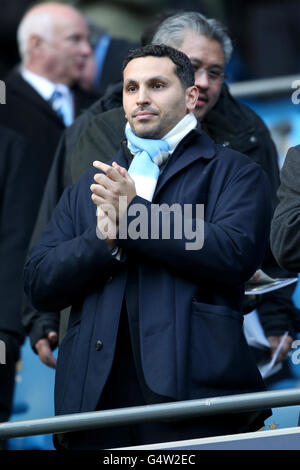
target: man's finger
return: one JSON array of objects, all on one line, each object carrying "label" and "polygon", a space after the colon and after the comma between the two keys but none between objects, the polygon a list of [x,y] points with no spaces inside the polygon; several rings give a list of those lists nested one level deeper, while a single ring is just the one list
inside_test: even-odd
[{"label": "man's finger", "polygon": [[108,199],[111,193],[110,192],[110,191],[105,188],[101,185],[97,184],[92,184],[90,187],[91,192],[97,196],[101,197],[106,200],[107,199]]},{"label": "man's finger", "polygon": [[112,164],[114,167],[124,178],[135,186],[134,180],[132,178],[129,174],[127,170],[123,167],[122,167],[115,162],[112,163]]},{"label": "man's finger", "polygon": [[97,161],[93,161],[93,166],[98,169],[104,172],[105,174],[106,172],[110,167],[111,166],[107,164],[96,160]]},{"label": "man's finger", "polygon": [[127,173],[127,170],[123,167],[122,167],[118,164],[115,162],[113,162],[112,165],[119,173],[121,176],[126,177]]},{"label": "man's finger", "polygon": [[93,193],[92,192],[91,198],[93,202],[95,205],[99,206],[106,203],[106,200],[102,197],[98,196]]},{"label": "man's finger", "polygon": [[51,368],[55,369],[56,367],[56,360],[52,354],[50,355],[45,356],[44,361],[43,359],[44,364]]},{"label": "man's finger", "polygon": [[52,354],[52,352],[49,340],[46,338],[42,338],[36,343],[35,347],[38,353],[38,355],[40,359],[43,363],[49,367],[54,368],[56,367],[56,361]]},{"label": "man's finger", "polygon": [[114,181],[118,182],[122,180],[122,177],[118,171],[112,166],[99,161],[94,161],[93,164],[94,167],[100,170],[109,178]]},{"label": "man's finger", "polygon": [[57,345],[58,341],[58,334],[54,331],[50,331],[52,332],[49,332],[47,336],[50,343],[52,347]]}]

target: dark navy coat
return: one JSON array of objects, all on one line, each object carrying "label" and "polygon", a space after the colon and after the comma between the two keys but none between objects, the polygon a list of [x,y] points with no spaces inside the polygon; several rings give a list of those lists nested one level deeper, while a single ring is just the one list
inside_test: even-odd
[{"label": "dark navy coat", "polygon": [[[185,249],[186,238],[165,240],[160,235],[154,239],[120,239],[118,243],[123,249],[123,261],[116,260],[96,233],[96,208],[91,199],[90,185],[97,170],[90,168],[77,183],[65,190],[50,222],[33,248],[25,268],[25,289],[35,307],[40,310],[59,310],[72,304],[68,331],[59,349],[56,375],[55,398],[56,413],[60,414],[94,410],[109,374],[113,359],[117,332],[126,283],[128,260],[138,260],[138,289],[140,341],[142,366],[147,385],[156,393],[177,400],[191,399],[264,390],[263,382],[250,353],[242,332],[241,302],[245,283],[259,266],[262,260],[268,239],[271,214],[269,184],[263,170],[246,156],[213,142],[206,134],[192,131],[177,148],[170,158],[158,181],[152,204],[140,197],[134,198],[127,210],[127,221],[129,226],[134,218],[131,212],[134,203],[142,204],[149,217],[149,233],[151,229],[150,212],[153,204],[205,204],[204,246],[195,251]],[[122,149],[114,159],[122,166],[128,167],[128,162]]]}]

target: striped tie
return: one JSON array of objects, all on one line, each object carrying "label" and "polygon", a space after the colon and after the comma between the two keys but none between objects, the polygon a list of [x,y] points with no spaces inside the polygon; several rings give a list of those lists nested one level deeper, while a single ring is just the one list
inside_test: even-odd
[{"label": "striped tie", "polygon": [[49,102],[52,108],[56,113],[62,120],[64,123],[64,117],[63,108],[62,104],[63,104],[62,100],[63,96],[61,92],[57,90],[54,90],[50,98]]}]

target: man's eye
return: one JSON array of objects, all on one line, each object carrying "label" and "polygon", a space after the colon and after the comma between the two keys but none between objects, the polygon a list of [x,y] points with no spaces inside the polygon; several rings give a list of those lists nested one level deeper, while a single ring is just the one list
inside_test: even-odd
[{"label": "man's eye", "polygon": [[136,87],[134,86],[129,86],[128,88],[127,86],[127,91],[131,93],[136,91]]},{"label": "man's eye", "polygon": [[81,36],[79,35],[72,35],[74,36],[69,36],[69,38],[68,38],[70,42],[74,43],[78,43],[81,39]]},{"label": "man's eye", "polygon": [[221,70],[208,70],[208,76],[211,81],[221,81],[224,77],[224,72]]},{"label": "man's eye", "polygon": [[162,83],[154,83],[153,86],[153,88],[158,89],[160,89],[164,87],[164,84]]},{"label": "man's eye", "polygon": [[209,73],[210,78],[215,78],[215,79],[220,77],[221,76],[221,72],[217,70],[208,70],[208,75]]}]

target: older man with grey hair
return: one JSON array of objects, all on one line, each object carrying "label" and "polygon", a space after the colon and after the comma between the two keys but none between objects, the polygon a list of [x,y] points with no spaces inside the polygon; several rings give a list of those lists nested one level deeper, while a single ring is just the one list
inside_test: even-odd
[{"label": "older man with grey hair", "polygon": [[193,12],[189,12],[182,14],[180,13],[167,18],[158,28],[152,39],[152,44],[166,44],[178,49],[185,53],[190,59],[195,71],[195,84],[198,88],[199,92],[199,96],[195,113],[196,117],[201,121],[207,113],[218,101],[222,88],[225,66],[230,60],[233,48],[231,40],[223,26],[216,19],[208,19],[199,13]]},{"label": "older man with grey hair", "polygon": [[[277,204],[276,191],[279,185],[279,174],[276,151],[263,124],[251,110],[234,102],[226,86],[223,82],[224,70],[230,59],[233,51],[232,41],[223,25],[214,19],[208,19],[199,13],[193,12],[187,12],[174,15],[164,20],[153,35],[152,44],[167,44],[176,48],[188,55],[194,68],[195,74],[195,84],[198,88],[199,94],[195,115],[215,141],[228,145],[253,157],[266,171],[270,179],[272,191],[271,195],[274,209]],[[289,287],[285,290],[261,296],[256,307],[270,344],[271,355],[274,353],[285,331],[289,332],[281,353],[280,360],[284,359],[292,343],[292,337],[295,333],[295,327],[298,323],[299,311],[293,305],[291,298],[291,291]],[[288,274],[281,270],[268,248],[263,267],[270,275],[284,277]],[[226,129],[230,128],[228,141],[219,142],[224,124]],[[251,144],[260,141],[258,156],[251,155]],[[214,133],[207,127],[213,122]],[[247,124],[251,122],[252,126],[247,129]]]},{"label": "older man with grey hair", "polygon": [[[46,92],[46,84],[39,83],[38,79],[42,78],[53,84],[69,87],[79,80],[87,59],[91,52],[91,48],[89,44],[89,29],[82,15],[75,9],[69,6],[55,3],[44,3],[36,6],[29,10],[20,23],[17,33],[20,54],[22,59],[22,77],[30,84],[46,99],[50,98]],[[62,95],[65,87],[60,87]],[[71,114],[70,124],[74,118]],[[57,90],[52,87],[52,92]]]},{"label": "older man with grey hair", "polygon": [[79,89],[76,85],[91,50],[89,43],[89,30],[84,18],[75,8],[62,4],[48,2],[36,5],[27,11],[20,23],[17,34],[21,58],[20,69],[12,71],[6,80],[6,105],[0,108],[0,123],[17,132],[27,139],[36,154],[37,163],[40,167],[40,180],[33,183],[40,185],[42,194],[48,175],[59,139],[65,128],[71,125],[77,115],[85,108],[92,104],[94,97]]}]

